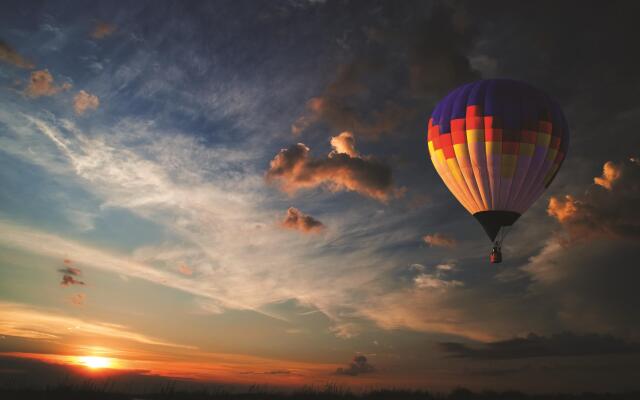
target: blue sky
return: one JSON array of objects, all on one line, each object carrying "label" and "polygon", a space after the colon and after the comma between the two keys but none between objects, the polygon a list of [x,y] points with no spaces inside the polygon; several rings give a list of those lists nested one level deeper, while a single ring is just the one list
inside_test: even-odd
[{"label": "blue sky", "polygon": [[[0,323],[0,351],[61,355],[102,346],[116,352],[136,348],[138,363],[169,350],[176,370],[194,372],[180,364],[195,351],[238,356],[233,368],[197,378],[236,381],[261,378],[245,373],[284,369],[278,385],[342,379],[353,385],[501,387],[500,371],[505,370],[514,385],[525,389],[575,389],[572,379],[558,386],[543,383],[550,373],[601,377],[594,388],[633,381],[630,375],[611,376],[608,366],[638,365],[639,359],[604,352],[588,359],[592,370],[576,368],[582,354],[530,361],[514,355],[496,364],[453,351],[443,343],[480,346],[539,335],[553,345],[562,331],[584,344],[607,333],[629,344],[638,339],[639,321],[631,310],[634,288],[624,283],[637,276],[629,263],[637,258],[638,213],[630,205],[637,197],[637,101],[622,92],[638,83],[627,70],[631,60],[615,45],[605,51],[609,64],[569,56],[571,45],[582,49],[620,35],[632,29],[624,18],[615,29],[586,34],[586,39],[550,41],[548,35],[560,32],[571,7],[541,7],[550,13],[548,31],[535,28],[542,15],[526,6],[506,11],[496,2],[483,9],[465,2],[338,2],[326,1],[222,2],[209,3],[138,2],[126,6],[109,2],[9,2],[2,6],[0,85],[0,245],[1,307],[16,318]],[[570,155],[556,181],[510,233],[502,266],[491,266],[486,261],[489,245],[481,228],[449,194],[427,158],[426,121],[438,99],[462,82],[500,76],[526,80],[553,94],[565,108],[572,132]],[[309,177],[303,184],[268,177],[280,151],[303,142],[310,158],[322,165],[332,152],[346,153],[330,141],[347,131],[356,142],[351,155],[362,167],[361,175],[349,178],[339,169]],[[366,355],[375,370],[343,376],[334,372],[358,354]],[[587,7],[580,11],[588,22],[602,13],[612,27],[621,6]],[[289,206],[321,223],[321,229],[308,230],[303,223],[283,224]],[[579,209],[568,220],[551,210],[550,196]],[[63,268],[78,268],[72,276],[85,284],[60,286]],[[30,79],[44,71],[53,80],[30,90]],[[87,328],[69,334],[60,327],[79,322]],[[613,183],[609,188],[592,182],[601,176]],[[611,259],[621,260],[613,273],[605,268]],[[616,141],[601,141],[605,129]],[[445,239],[428,244],[426,234]],[[610,160],[613,176],[602,168]],[[533,50],[515,44],[530,41]],[[218,366],[216,357],[202,362]],[[388,171],[391,182],[378,177]]]}]

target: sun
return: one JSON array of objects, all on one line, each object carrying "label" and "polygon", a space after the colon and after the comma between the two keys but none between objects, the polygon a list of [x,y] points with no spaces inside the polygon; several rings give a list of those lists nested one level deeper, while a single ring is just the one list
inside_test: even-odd
[{"label": "sun", "polygon": [[80,364],[85,366],[91,369],[99,369],[111,367],[112,363],[111,359],[105,357],[93,356],[82,356],[77,358]]}]

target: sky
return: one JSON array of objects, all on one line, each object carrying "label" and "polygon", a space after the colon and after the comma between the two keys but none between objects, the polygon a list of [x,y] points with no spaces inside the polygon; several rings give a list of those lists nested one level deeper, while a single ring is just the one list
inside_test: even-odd
[{"label": "sky", "polygon": [[[149,2],[2,1],[0,23],[0,382],[52,383],[67,373],[145,384],[170,379],[240,385],[256,383],[287,387],[335,382],[352,388],[399,387],[445,390],[458,386],[529,391],[611,391],[640,389],[640,322],[638,289],[640,246],[640,118],[638,56],[633,44],[639,33],[636,2],[566,1],[511,2],[505,1],[219,1],[213,2]],[[553,184],[516,224],[503,245],[504,263],[488,264],[490,245],[481,227],[448,192],[429,160],[426,143],[427,121],[437,101],[457,86],[481,78],[520,79],[551,94],[564,110],[571,133],[569,154]]]}]

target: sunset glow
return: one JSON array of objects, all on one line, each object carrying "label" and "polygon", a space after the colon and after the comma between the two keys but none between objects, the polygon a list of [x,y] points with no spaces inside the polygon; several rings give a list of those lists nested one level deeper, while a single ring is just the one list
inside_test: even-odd
[{"label": "sunset glow", "polygon": [[99,369],[112,367],[113,363],[111,359],[105,357],[93,356],[82,356],[78,358],[79,363],[91,369]]}]

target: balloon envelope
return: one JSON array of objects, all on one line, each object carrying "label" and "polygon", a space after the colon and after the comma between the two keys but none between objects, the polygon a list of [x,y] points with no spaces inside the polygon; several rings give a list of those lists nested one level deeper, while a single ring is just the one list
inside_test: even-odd
[{"label": "balloon envelope", "polygon": [[504,79],[489,79],[466,84],[450,92],[435,108],[428,124],[428,146],[431,159],[438,173],[454,196],[481,224],[493,242],[502,226],[511,226],[535,201],[554,179],[567,153],[569,142],[569,133],[564,115],[558,104],[543,92],[523,82]]}]

